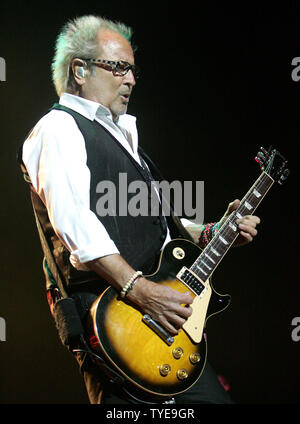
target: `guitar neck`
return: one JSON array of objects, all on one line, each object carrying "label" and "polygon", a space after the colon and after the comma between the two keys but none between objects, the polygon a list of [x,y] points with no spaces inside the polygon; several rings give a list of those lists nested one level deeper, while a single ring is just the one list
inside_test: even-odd
[{"label": "guitar neck", "polygon": [[274,182],[273,178],[269,176],[266,172],[263,172],[250,189],[241,201],[239,206],[229,217],[212,239],[190,268],[202,281],[206,281],[209,278],[230,248],[239,234],[236,220],[248,215],[252,215]]}]

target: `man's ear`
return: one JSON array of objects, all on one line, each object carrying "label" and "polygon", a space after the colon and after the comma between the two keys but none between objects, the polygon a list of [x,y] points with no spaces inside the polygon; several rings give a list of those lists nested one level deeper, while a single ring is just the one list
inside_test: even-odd
[{"label": "man's ear", "polygon": [[72,70],[75,82],[80,86],[81,86],[84,84],[85,80],[85,78],[87,75],[88,70],[87,70],[85,62],[83,60],[75,58],[72,62],[71,68]]}]

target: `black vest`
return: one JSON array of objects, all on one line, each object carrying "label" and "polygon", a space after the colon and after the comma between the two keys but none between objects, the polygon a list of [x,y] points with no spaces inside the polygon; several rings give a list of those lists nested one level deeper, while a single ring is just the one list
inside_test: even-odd
[{"label": "black vest", "polygon": [[[161,181],[162,177],[156,167],[140,147],[139,152],[143,165],[145,161],[148,166],[140,166],[120,143],[99,123],[88,119],[69,108],[55,104],[52,109],[64,111],[72,115],[80,131],[84,137],[87,155],[87,165],[91,172],[90,195],[90,208],[105,227],[110,237],[116,245],[121,255],[134,269],[143,271],[144,274],[149,274],[155,270],[160,251],[166,237],[168,225],[172,238],[177,237],[190,238],[178,219],[174,216],[164,217],[161,213],[157,216],[151,216],[150,212],[151,200],[151,180]],[[100,277],[93,272],[78,271],[69,263],[69,253],[59,240],[50,224],[46,208],[33,189],[34,205],[49,243],[52,249],[58,266],[64,277],[67,286],[90,281]],[[120,216],[119,207],[124,209],[124,205],[119,205],[120,173],[125,174],[128,186],[135,181],[141,181],[147,185],[149,213],[144,216],[139,215],[133,216],[127,211],[126,216]],[[116,189],[114,198],[116,207],[116,211],[105,216],[99,216],[98,202],[103,193],[97,193],[99,182],[110,181]],[[137,193],[126,193],[128,203]]]}]

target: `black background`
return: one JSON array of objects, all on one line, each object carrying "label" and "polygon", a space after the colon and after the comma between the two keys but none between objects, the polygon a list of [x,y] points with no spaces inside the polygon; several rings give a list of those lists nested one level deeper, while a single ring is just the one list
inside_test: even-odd
[{"label": "black background", "polygon": [[32,4],[14,1],[1,4],[1,35],[0,56],[6,60],[6,82],[0,82],[1,158],[1,243],[0,316],[6,319],[6,341],[0,342],[0,403],[42,403],[89,403],[75,362],[60,344],[46,302],[41,264],[42,256],[27,189],[16,164],[15,151],[30,129],[57,99],[51,80],[50,67],[55,39],[62,26],[68,19],[85,14],[96,14],[124,22],[134,28],[134,41],[137,46],[136,61],[142,70],[128,112],[137,116],[141,144],[163,171],[166,180],[205,180],[205,221],[214,221],[223,215],[229,201],[243,196],[259,174],[259,168],[253,159],[259,147],[273,145],[289,159],[291,174],[285,187],[274,186],[256,213],[262,220],[256,240],[250,245],[230,252],[215,273],[213,283],[217,291],[232,294],[232,304],[225,312],[211,319],[208,326],[209,360],[218,372],[228,379],[233,399],[238,403],[273,404],[299,403],[299,344],[291,339],[292,319],[299,316],[299,204],[298,200],[299,106],[300,84],[292,80],[292,58],[300,56],[300,7],[294,3],[283,2],[279,5],[252,2],[240,7],[232,3],[209,5],[204,2],[168,2],[94,1]]}]

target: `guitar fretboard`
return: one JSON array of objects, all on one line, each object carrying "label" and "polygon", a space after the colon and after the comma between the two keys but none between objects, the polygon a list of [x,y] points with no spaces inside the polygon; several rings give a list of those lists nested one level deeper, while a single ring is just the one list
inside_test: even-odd
[{"label": "guitar fretboard", "polygon": [[206,281],[211,275],[238,236],[238,226],[235,221],[247,215],[252,215],[259,204],[274,182],[274,180],[264,171],[250,189],[241,202],[238,208],[232,213],[200,255],[190,268],[202,281]]}]

